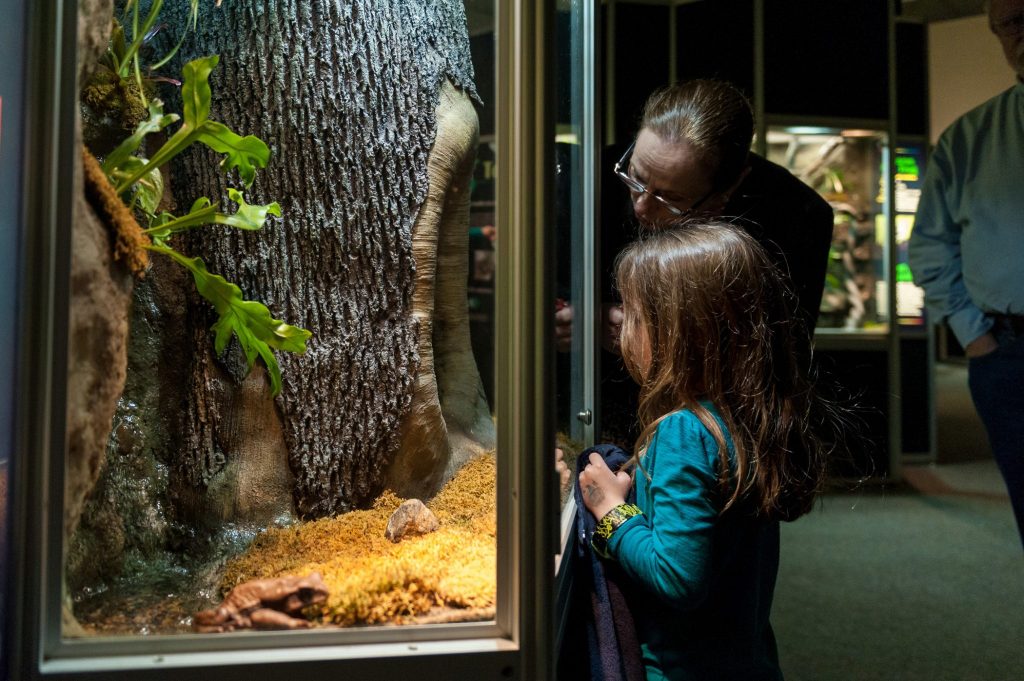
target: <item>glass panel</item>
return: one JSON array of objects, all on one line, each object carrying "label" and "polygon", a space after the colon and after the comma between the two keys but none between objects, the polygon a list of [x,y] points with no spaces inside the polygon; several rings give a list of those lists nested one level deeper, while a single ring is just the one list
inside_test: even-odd
[{"label": "glass panel", "polygon": [[[19,4],[5,9],[4,21],[0,23],[0,205],[6,207],[0,221],[0,313],[9,322],[18,318],[17,293],[18,257],[21,251],[18,241],[19,229],[17,225],[22,212],[21,205],[22,184],[24,80],[23,42],[26,31],[23,5]],[[9,377],[0,393],[0,583],[5,586],[0,592],[0,613],[8,613],[6,599],[10,565],[9,546],[10,464],[13,452],[15,429],[14,419],[15,381],[9,378],[16,375],[17,340],[19,330],[15,324],[7,323],[0,334],[0,372]],[[0,619],[0,659],[5,654],[7,633],[4,628],[9,618]]]},{"label": "glass panel", "polygon": [[556,364],[556,423],[557,445],[562,450],[566,467],[560,467],[560,499],[564,507],[571,495],[576,456],[586,447],[587,427],[593,418],[584,390],[587,309],[585,275],[587,247],[585,243],[584,216],[585,207],[583,155],[589,132],[585,124],[584,57],[584,7],[580,0],[560,0],[555,16],[555,180],[554,243],[556,266],[555,294]]},{"label": "glass panel", "polygon": [[482,101],[478,106],[480,132],[470,191],[468,302],[472,347],[490,409],[494,411],[495,363],[495,294],[497,257],[495,250],[497,238],[495,203],[497,180],[497,155],[495,103],[495,40],[494,3],[490,0],[468,0],[466,7],[470,43],[477,89]]},{"label": "glass panel", "polygon": [[887,149],[886,134],[877,131],[794,126],[790,127],[769,127],[767,134],[767,153],[769,159],[785,167],[807,184],[820,192],[833,207],[835,218],[832,247],[818,324],[818,330],[881,332],[886,330],[889,321],[886,261],[888,225],[887,186]]},{"label": "glass panel", "polygon": [[[494,221],[494,4],[359,0],[309,9],[288,1],[266,15],[243,3],[203,4],[195,31],[189,3],[118,3],[114,37],[82,91],[84,137],[97,162],[87,164],[92,212],[77,215],[71,310],[64,555],[64,637],[155,635],[273,629],[406,625],[494,620],[496,603],[496,460],[493,409]],[[108,227],[117,234],[116,252],[76,247],[80,238],[104,245]],[[157,64],[183,35],[182,47],[168,63]],[[93,26],[109,25],[109,15],[84,17]]]}]

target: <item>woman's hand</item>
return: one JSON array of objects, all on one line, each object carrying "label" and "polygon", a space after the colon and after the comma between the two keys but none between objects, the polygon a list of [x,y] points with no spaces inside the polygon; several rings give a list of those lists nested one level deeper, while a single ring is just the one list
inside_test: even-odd
[{"label": "woman's hand", "polygon": [[580,485],[585,507],[599,520],[613,508],[624,503],[632,484],[631,476],[622,470],[615,474],[608,468],[600,454],[595,452],[590,454],[589,462],[579,476]]},{"label": "woman's hand", "polygon": [[562,352],[568,352],[572,351],[573,331],[574,306],[559,298],[556,302],[555,324],[554,322],[556,347],[557,351]]},{"label": "woman's hand", "polygon": [[622,324],[624,319],[624,313],[621,304],[606,304],[602,306],[600,343],[605,350],[617,355],[621,354],[621,349],[620,344]]}]

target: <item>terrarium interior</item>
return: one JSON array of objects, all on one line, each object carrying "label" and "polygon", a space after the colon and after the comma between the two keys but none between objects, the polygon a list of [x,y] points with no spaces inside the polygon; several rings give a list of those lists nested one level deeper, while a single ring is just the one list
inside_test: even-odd
[{"label": "terrarium interior", "polygon": [[491,619],[495,601],[495,425],[473,351],[467,298],[472,182],[478,147],[477,95],[464,5],[448,0],[353,0],[320,3],[192,0],[81,3],[79,55],[84,196],[76,205],[73,240],[64,535],[65,635],[154,633]]},{"label": "terrarium interior", "polygon": [[795,126],[770,128],[767,134],[768,158],[786,168],[820,193],[832,206],[834,214],[833,238],[817,328],[865,331],[883,331],[888,321],[885,258],[887,223],[885,156],[887,136],[881,131]]}]

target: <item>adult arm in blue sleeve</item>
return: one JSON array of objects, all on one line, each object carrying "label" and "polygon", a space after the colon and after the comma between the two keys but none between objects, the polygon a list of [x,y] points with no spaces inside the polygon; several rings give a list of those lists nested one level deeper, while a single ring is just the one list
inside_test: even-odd
[{"label": "adult arm in blue sleeve", "polygon": [[944,136],[930,159],[912,234],[908,246],[909,262],[915,283],[924,289],[926,304],[936,317],[936,321],[947,319],[954,334],[964,347],[987,332],[991,327],[991,322],[985,318],[984,313],[970,298],[963,279],[961,250],[962,227],[954,216],[956,199],[960,189],[956,185],[954,164],[948,138]]}]

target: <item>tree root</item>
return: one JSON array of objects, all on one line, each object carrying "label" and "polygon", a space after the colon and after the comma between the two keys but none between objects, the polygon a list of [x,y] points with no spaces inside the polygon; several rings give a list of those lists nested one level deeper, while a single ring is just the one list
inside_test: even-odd
[{"label": "tree root", "polygon": [[123,201],[118,197],[96,159],[84,144],[82,148],[86,197],[99,216],[113,233],[114,239],[114,259],[122,261],[137,280],[143,279],[149,264],[149,255],[145,247],[151,243]]}]

